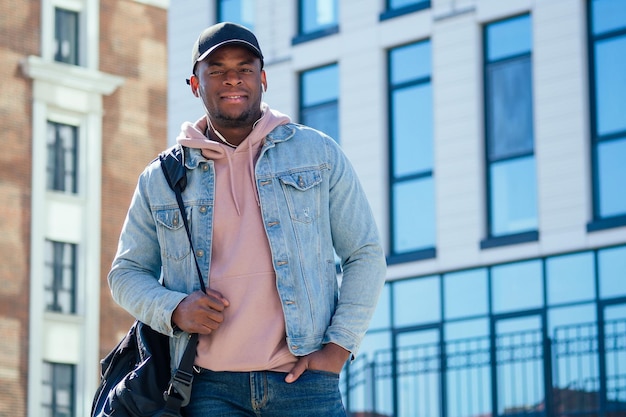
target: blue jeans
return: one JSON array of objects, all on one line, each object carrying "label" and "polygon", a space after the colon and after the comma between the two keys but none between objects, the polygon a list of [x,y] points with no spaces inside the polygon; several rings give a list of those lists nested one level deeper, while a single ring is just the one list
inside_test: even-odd
[{"label": "blue jeans", "polygon": [[290,384],[285,382],[286,373],[264,371],[258,372],[215,372],[202,369],[200,373],[195,373],[190,404],[182,410],[185,417],[220,417],[224,416],[277,417],[346,417],[339,389],[339,375],[322,371],[305,371],[298,380]]}]

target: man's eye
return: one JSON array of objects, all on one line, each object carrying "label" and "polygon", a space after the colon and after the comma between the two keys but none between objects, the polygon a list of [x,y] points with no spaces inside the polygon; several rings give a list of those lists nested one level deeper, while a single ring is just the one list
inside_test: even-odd
[{"label": "man's eye", "polygon": [[222,75],[224,72],[220,70],[214,70],[216,71],[211,71],[210,70],[209,75],[214,76]]}]

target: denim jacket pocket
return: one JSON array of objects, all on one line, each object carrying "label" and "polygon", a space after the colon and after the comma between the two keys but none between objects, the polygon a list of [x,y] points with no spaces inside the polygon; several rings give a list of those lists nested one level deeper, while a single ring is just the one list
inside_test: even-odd
[{"label": "denim jacket pocket", "polygon": [[322,175],[320,169],[309,169],[279,174],[279,178],[283,187],[291,218],[295,221],[306,223],[310,223],[319,217],[320,209],[320,189],[319,185],[322,181]]},{"label": "denim jacket pocket", "polygon": [[[155,211],[155,217],[157,225],[157,232],[161,248],[162,256],[178,261],[182,260],[190,254],[190,247],[183,220],[180,215],[180,211],[177,207],[176,209],[163,209]],[[187,208],[187,218],[190,219],[190,208]]]}]

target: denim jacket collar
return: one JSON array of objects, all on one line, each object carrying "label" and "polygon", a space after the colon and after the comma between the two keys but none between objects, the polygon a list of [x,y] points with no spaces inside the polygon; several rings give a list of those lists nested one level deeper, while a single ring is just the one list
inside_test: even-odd
[{"label": "denim jacket collar", "polygon": [[[264,145],[263,146],[263,150],[273,147],[278,143],[286,141],[292,138],[296,131],[295,127],[291,123],[279,125],[266,136]],[[200,149],[189,148],[185,148],[184,155],[184,162],[186,167],[192,170],[198,167],[201,162],[205,162],[206,158],[202,154]]]}]

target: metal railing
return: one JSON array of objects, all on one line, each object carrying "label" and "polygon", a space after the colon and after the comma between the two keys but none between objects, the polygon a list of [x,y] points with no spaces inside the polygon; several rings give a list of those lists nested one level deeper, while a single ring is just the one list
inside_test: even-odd
[{"label": "metal railing", "polygon": [[443,343],[431,343],[378,351],[371,357],[360,356],[343,371],[342,386],[347,409],[352,417],[490,417],[495,416],[522,417],[626,417],[626,319],[556,327],[550,338],[540,330],[507,333],[491,337],[480,337]]}]

